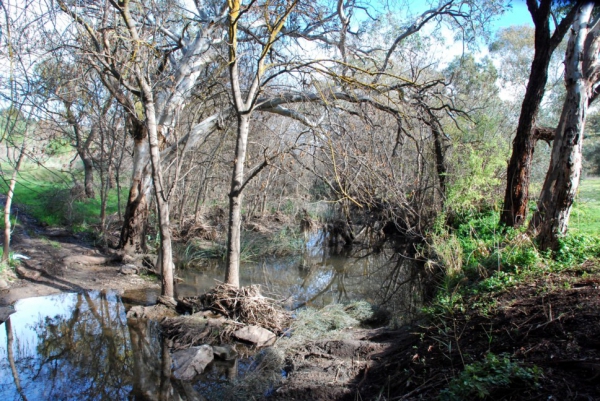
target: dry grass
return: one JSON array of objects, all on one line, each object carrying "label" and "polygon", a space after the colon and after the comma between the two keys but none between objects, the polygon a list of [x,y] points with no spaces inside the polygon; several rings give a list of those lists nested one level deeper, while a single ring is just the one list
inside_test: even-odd
[{"label": "dry grass", "polygon": [[209,224],[202,219],[197,221],[192,218],[186,218],[184,221],[179,230],[173,230],[173,239],[180,242],[185,242],[191,239],[211,241],[217,240],[218,236],[217,228],[214,226]]}]

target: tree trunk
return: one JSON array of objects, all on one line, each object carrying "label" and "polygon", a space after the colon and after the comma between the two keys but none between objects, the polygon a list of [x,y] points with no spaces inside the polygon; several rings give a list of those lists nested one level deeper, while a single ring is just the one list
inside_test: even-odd
[{"label": "tree trunk", "polygon": [[432,118],[430,122],[431,131],[434,137],[434,144],[436,163],[436,169],[438,177],[442,202],[443,205],[446,195],[446,180],[447,170],[445,161],[443,137],[438,123]]},{"label": "tree trunk", "polygon": [[534,141],[532,137],[532,131],[544,93],[544,89],[547,82],[548,75],[547,71],[552,53],[546,45],[538,49],[536,41],[536,53],[532,64],[530,76],[522,106],[516,135],[513,141],[512,153],[507,170],[507,183],[504,200],[504,205],[500,220],[502,224],[512,227],[518,227],[522,225],[526,218],[528,206],[529,190],[529,184],[531,172],[531,166],[534,148]]},{"label": "tree trunk", "polygon": [[522,104],[516,135],[513,141],[513,147],[511,157],[507,169],[507,182],[502,213],[500,217],[500,223],[512,227],[518,227],[523,224],[527,216],[532,157],[536,141],[532,137],[533,129],[544,93],[548,77],[549,64],[553,53],[566,34],[575,17],[580,2],[574,3],[560,22],[553,18],[554,31],[551,35],[550,22],[552,11],[552,0],[527,0],[527,5],[532,17],[535,27],[535,53],[525,94]]},{"label": "tree trunk", "polygon": [[151,181],[149,171],[149,156],[150,150],[147,136],[148,132],[146,126],[142,123],[129,118],[130,127],[129,128],[134,139],[134,152],[131,184],[124,216],[124,220],[120,238],[119,247],[127,254],[132,255],[138,253],[145,253],[146,249],[145,234],[149,209],[147,197],[151,188]]},{"label": "tree trunk", "polygon": [[84,169],[84,180],[85,194],[86,198],[91,199],[95,197],[94,184],[94,179],[93,172],[94,174],[93,166],[93,162],[91,158],[84,153],[86,152],[80,152],[79,155],[83,163]]},{"label": "tree trunk", "polygon": [[26,144],[27,132],[26,132],[24,137],[19,156],[18,157],[17,162],[11,176],[5,204],[4,215],[5,230],[4,231],[4,243],[2,261],[5,262],[9,260],[11,232],[11,223],[10,218],[12,202],[14,195],[14,190],[16,185],[17,177],[19,171],[24,157]]},{"label": "tree trunk", "polygon": [[158,135],[158,127],[156,121],[155,107],[151,89],[147,83],[140,79],[143,95],[144,108],[146,115],[146,121],[151,164],[152,168],[152,177],[154,192],[157,204],[159,222],[160,242],[159,263],[161,267],[162,285],[161,295],[174,300],[174,284],[171,235],[168,198],[168,194],[163,182],[160,159],[160,155]]},{"label": "tree trunk", "polygon": [[241,247],[241,218],[242,192],[244,180],[244,167],[248,137],[250,127],[248,115],[238,115],[238,123],[236,147],[235,151],[234,166],[229,197],[228,245],[227,250],[227,267],[225,279],[225,283],[239,288],[239,270]]},{"label": "tree trunk", "polygon": [[530,227],[533,231],[538,233],[537,238],[541,249],[556,249],[559,237],[566,233],[571,209],[578,187],[582,165],[582,143],[591,86],[588,82],[584,65],[586,58],[595,60],[598,56],[597,49],[590,54],[590,47],[586,41],[589,29],[588,24],[594,4],[590,2],[581,7],[574,23],[565,58],[565,80],[567,92],[559,124],[555,135],[550,164],[538,203],[538,209],[532,219]]}]

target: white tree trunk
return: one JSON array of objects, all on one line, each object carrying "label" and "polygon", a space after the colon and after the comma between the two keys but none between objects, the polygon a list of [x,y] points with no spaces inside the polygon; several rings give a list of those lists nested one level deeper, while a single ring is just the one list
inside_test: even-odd
[{"label": "white tree trunk", "polygon": [[244,168],[250,124],[250,117],[246,114],[239,114],[238,121],[237,137],[231,186],[229,196],[229,211],[228,234],[227,259],[227,267],[225,279],[225,283],[239,288],[239,269],[241,250],[241,224],[242,222],[241,213],[243,193],[244,173]]},{"label": "white tree trunk", "polygon": [[9,260],[11,233],[11,223],[10,219],[12,202],[14,195],[14,190],[16,185],[18,172],[19,172],[25,153],[27,134],[26,130],[21,148],[19,156],[11,176],[4,211],[4,224],[5,222],[4,239],[2,261],[4,262]]},{"label": "white tree trunk", "polygon": [[[150,152],[150,157],[152,169],[153,186],[157,205],[159,221],[160,242],[159,263],[161,267],[162,285],[162,295],[170,299],[174,299],[174,267],[172,257],[172,247],[170,227],[168,196],[163,181],[158,138],[158,128],[156,120],[155,106],[151,89],[147,82],[142,79],[139,79],[143,94],[143,100],[146,117],[146,124],[148,131],[148,140]],[[137,76],[142,76],[139,72]]]}]

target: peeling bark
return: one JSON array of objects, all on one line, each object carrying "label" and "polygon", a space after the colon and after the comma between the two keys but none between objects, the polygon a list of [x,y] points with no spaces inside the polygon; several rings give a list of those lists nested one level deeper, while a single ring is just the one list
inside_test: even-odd
[{"label": "peeling bark", "polygon": [[147,130],[144,124],[129,117],[128,121],[129,130],[134,138],[134,154],[132,172],[132,179],[127,203],[124,216],[124,221],[120,237],[119,248],[129,255],[146,252],[145,234],[149,209],[147,198],[151,188],[151,181],[149,159],[149,146],[147,138],[148,134]]},{"label": "peeling bark", "polygon": [[593,86],[598,80],[599,31],[598,21],[590,25],[590,20],[594,3],[588,1],[579,11],[574,23],[565,58],[565,82],[567,93],[553,145],[551,160],[538,203],[538,209],[531,220],[530,229],[535,232],[541,249],[556,249],[559,244],[559,238],[567,232],[569,217],[579,184],[582,165],[582,143],[589,100],[593,94]]},{"label": "peeling bark", "polygon": [[527,216],[531,167],[535,143],[533,136],[533,130],[545,89],[548,77],[548,67],[553,53],[564,36],[575,17],[575,13],[582,1],[577,2],[560,22],[551,35],[550,28],[551,0],[543,0],[539,2],[535,0],[527,0],[527,4],[535,26],[535,52],[528,83],[522,105],[516,135],[513,141],[512,153],[507,169],[507,182],[500,222],[508,227],[520,227],[525,221]]}]

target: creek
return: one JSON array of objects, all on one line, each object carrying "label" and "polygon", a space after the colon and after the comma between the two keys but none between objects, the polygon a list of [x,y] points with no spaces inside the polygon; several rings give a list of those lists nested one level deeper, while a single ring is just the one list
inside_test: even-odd
[{"label": "creek", "polygon": [[[241,345],[237,345],[241,358],[233,361],[214,361],[204,373],[190,383],[172,378],[170,352],[156,323],[126,318],[127,310],[134,304],[153,304],[158,294],[152,291],[118,293],[109,290],[98,292],[61,294],[20,300],[14,306],[16,311],[0,328],[0,400],[149,399],[218,399],[223,397],[223,389],[234,380],[241,379],[255,367],[253,353]],[[419,303],[419,291],[413,262],[390,249],[375,253],[357,250],[343,250],[336,252],[322,245],[324,239],[316,236],[308,241],[301,256],[280,258],[268,257],[258,261],[244,263],[241,268],[241,285],[260,284],[265,295],[284,300],[287,307],[292,309],[306,305],[319,308],[333,303],[361,300],[384,305],[395,317],[410,315]],[[213,287],[223,276],[223,265],[215,262],[200,270],[190,269],[178,272],[177,292],[179,297],[198,295]]]}]

